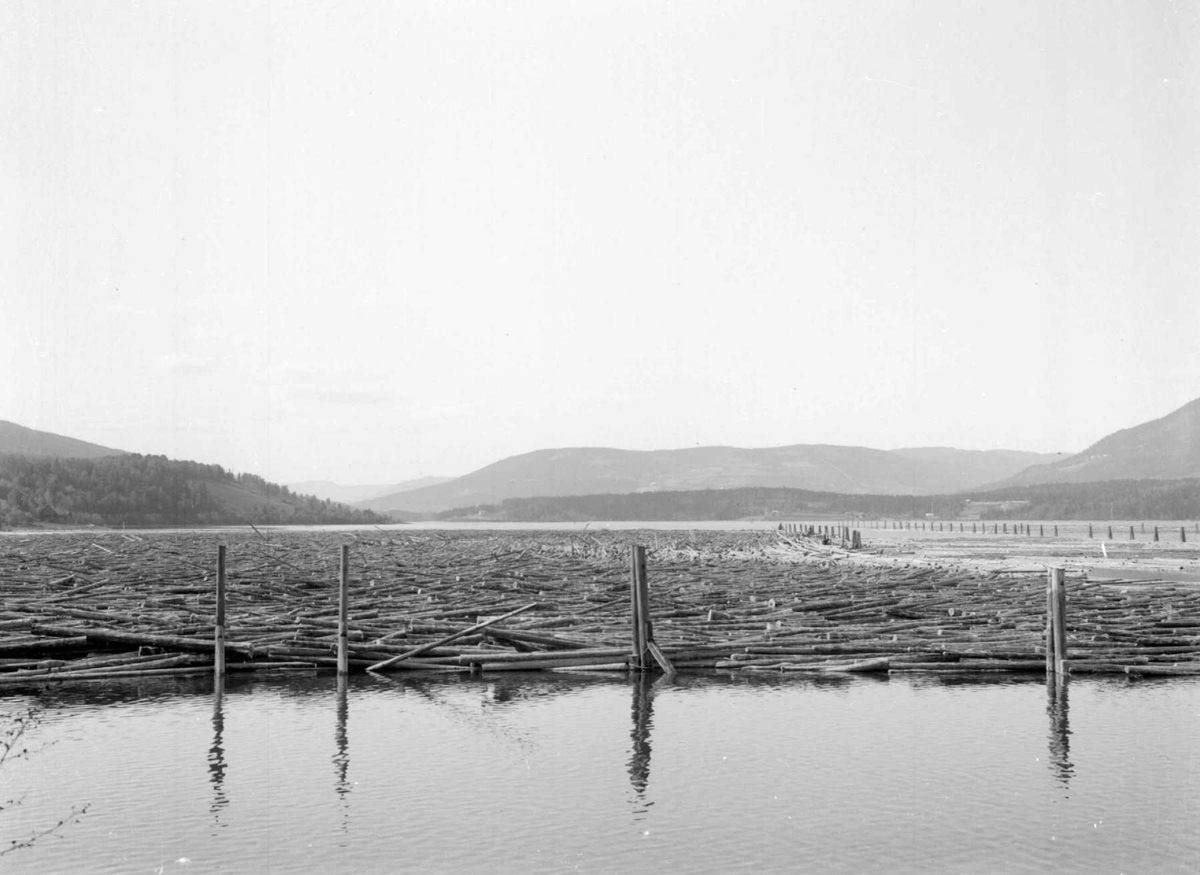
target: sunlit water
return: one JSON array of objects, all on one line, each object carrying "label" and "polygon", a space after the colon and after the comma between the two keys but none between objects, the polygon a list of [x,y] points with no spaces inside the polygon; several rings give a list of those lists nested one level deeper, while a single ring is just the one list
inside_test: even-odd
[{"label": "sunlit water", "polygon": [[[934,678],[812,680],[792,677],[685,677],[671,684],[610,676],[507,675],[478,678],[354,678],[340,690],[335,676],[299,680],[230,679],[219,693],[207,682],[55,689],[41,696],[47,708],[27,759],[7,762],[0,771],[0,797],[24,796],[21,806],[0,813],[0,836],[7,845],[87,802],[88,812],[50,837],[0,859],[5,872],[186,873],[597,872],[1200,872],[1200,681],[1073,680],[1063,693],[1035,679],[964,683]],[[32,700],[10,695],[0,709],[15,710]]]}]

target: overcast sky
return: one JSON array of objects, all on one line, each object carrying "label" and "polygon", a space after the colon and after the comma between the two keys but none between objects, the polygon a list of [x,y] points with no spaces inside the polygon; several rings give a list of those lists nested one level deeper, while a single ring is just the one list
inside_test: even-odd
[{"label": "overcast sky", "polygon": [[132,451],[214,462],[284,483],[314,478],[368,484],[465,473],[506,456],[552,446],[608,446],[632,449],[809,443],[1076,451],[1114,430],[1164,415],[1200,394],[1200,3],[1188,2],[653,2],[85,2],[5,0],[0,18],[0,418]]}]

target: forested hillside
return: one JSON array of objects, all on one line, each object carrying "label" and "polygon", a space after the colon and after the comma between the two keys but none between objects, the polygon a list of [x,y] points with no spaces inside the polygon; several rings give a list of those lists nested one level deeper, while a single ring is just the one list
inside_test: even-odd
[{"label": "forested hillside", "polygon": [[310,496],[299,495],[253,474],[233,474],[220,466],[135,454],[87,458],[33,457],[20,454],[0,454],[0,526],[16,527],[40,523],[119,525],[305,524],[378,523],[386,520],[379,515]]},{"label": "forested hillside", "polygon": [[1194,520],[1200,518],[1200,479],[1175,480],[1115,480],[1066,484],[1062,483],[1011,487],[986,494],[988,501],[1002,501],[1019,499],[1029,503],[1022,510],[995,511],[990,518],[1058,519],[1101,520],[1107,519],[1130,520]]},{"label": "forested hillside", "polygon": [[851,495],[782,488],[754,488],[509,499],[498,504],[455,509],[437,515],[441,519],[526,522],[642,520],[651,521],[836,518],[859,515],[868,518],[921,519],[928,514],[940,519],[1068,519],[1187,520],[1200,518],[1200,480],[1160,481],[1150,480],[1014,487],[996,491],[934,496],[888,495]]},{"label": "forested hillside", "polygon": [[962,496],[853,495],[786,488],[753,487],[729,489],[647,492],[618,495],[601,494],[580,496],[507,499],[499,504],[456,509],[438,514],[439,519],[453,519],[538,522],[604,520],[647,520],[676,521],[731,520],[751,518],[785,519],[828,518],[849,515],[901,518],[923,517],[925,513],[932,513],[944,519],[960,515],[966,503]]}]

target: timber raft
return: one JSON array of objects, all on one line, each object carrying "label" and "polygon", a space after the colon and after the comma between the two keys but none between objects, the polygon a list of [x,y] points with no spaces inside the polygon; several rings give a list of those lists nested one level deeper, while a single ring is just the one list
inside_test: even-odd
[{"label": "timber raft", "polygon": [[[565,669],[772,672],[1039,672],[1047,669],[1047,569],[982,568],[907,560],[875,549],[850,549],[857,539],[811,537],[790,526],[786,531],[349,531],[241,530],[8,534],[0,539],[0,689],[75,681],[209,674],[223,661],[214,651],[221,638],[226,672],[320,671],[489,672]],[[1088,580],[1079,570],[1067,570],[1066,660],[1070,673],[1200,674],[1200,583],[1185,581]],[[644,545],[642,622],[638,627],[638,549]],[[653,661],[637,656],[639,627]],[[346,616],[344,662],[339,663],[340,622]],[[224,603],[218,606],[217,577],[224,579]],[[218,576],[218,546],[225,560]]]}]

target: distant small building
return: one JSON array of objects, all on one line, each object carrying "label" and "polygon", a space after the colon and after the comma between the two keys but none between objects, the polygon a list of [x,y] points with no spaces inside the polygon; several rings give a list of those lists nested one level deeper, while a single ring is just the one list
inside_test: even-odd
[{"label": "distant small building", "polygon": [[983,519],[993,513],[1007,513],[1031,505],[1029,500],[1013,500],[1011,501],[967,501],[961,515],[961,519],[970,520]]}]

